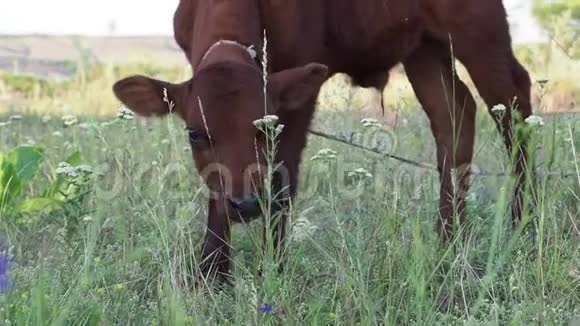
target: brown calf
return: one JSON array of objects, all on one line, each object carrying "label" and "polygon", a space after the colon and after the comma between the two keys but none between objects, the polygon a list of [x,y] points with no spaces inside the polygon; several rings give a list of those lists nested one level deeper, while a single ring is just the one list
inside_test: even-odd
[{"label": "brown calf", "polygon": [[[387,84],[389,71],[397,63],[402,62],[418,99],[430,120],[437,147],[437,158],[441,181],[439,213],[439,229],[443,237],[449,237],[454,214],[465,220],[465,194],[468,189],[474,141],[476,105],[470,92],[454,71],[452,62],[455,57],[464,64],[488,106],[503,104],[516,110],[525,118],[531,114],[529,75],[513,55],[506,13],[501,0],[298,0],[290,1],[268,0],[181,0],[174,17],[175,37],[193,68],[194,78],[182,84],[172,84],[140,76],[129,77],[116,83],[113,89],[116,95],[127,107],[144,116],[169,114],[163,99],[163,87],[176,105],[176,111],[187,125],[196,165],[213,194],[209,202],[208,228],[203,253],[202,273],[207,276],[210,272],[227,273],[229,269],[230,222],[248,221],[259,214],[254,194],[248,194],[248,179],[255,185],[261,183],[256,166],[264,163],[263,151],[264,141],[252,122],[267,113],[278,115],[285,128],[280,138],[279,151],[276,160],[282,164],[287,177],[273,180],[277,190],[287,189],[286,200],[294,195],[297,187],[298,169],[320,86],[331,75],[341,72],[350,75],[358,85],[382,89]],[[512,209],[513,222],[521,218],[526,156],[524,146],[512,150],[512,113],[509,109],[497,126],[503,133],[508,152],[515,153],[517,182]],[[254,57],[247,47],[262,50],[264,30],[268,38],[267,67]],[[277,247],[283,249],[286,221],[284,216],[273,226]],[[455,194],[452,183],[452,170],[457,170],[459,188]],[[268,70],[268,82],[264,93],[263,68]],[[459,199],[457,205],[452,204],[454,197]]]}]

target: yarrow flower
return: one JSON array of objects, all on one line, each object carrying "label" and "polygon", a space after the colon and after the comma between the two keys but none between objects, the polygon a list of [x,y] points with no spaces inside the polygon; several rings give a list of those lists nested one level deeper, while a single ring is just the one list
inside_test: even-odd
[{"label": "yarrow flower", "polygon": [[63,136],[62,132],[58,131],[55,131],[51,134],[55,137],[61,137]]},{"label": "yarrow flower", "polygon": [[66,115],[62,117],[62,118],[64,125],[68,127],[76,124],[79,122],[77,117],[73,115]]},{"label": "yarrow flower", "polygon": [[285,127],[285,125],[281,124],[280,124],[276,127],[275,132],[275,136],[279,136],[283,131]]},{"label": "yarrow flower", "polygon": [[52,119],[53,118],[49,115],[46,115],[42,117],[42,123],[46,124],[47,123],[51,121]]},{"label": "yarrow flower", "polygon": [[0,127],[4,127],[10,125],[11,123],[10,121],[6,121],[4,122],[0,122]]},{"label": "yarrow flower", "polygon": [[13,115],[9,117],[9,121],[19,121],[23,119],[23,116],[21,115]]},{"label": "yarrow flower", "polygon": [[253,123],[258,129],[262,130],[271,128],[275,127],[278,123],[279,121],[279,117],[275,115],[267,115],[262,118],[254,121]]},{"label": "yarrow flower", "polygon": [[133,112],[124,106],[121,106],[117,114],[118,119],[123,120],[132,120],[134,119],[134,115]]},{"label": "yarrow flower", "polygon": [[10,281],[8,275],[10,264],[9,256],[5,253],[0,251],[0,293],[7,291],[10,285]]},{"label": "yarrow flower", "polygon": [[382,124],[376,119],[368,118],[364,119],[362,119],[361,122],[365,128],[382,128]]},{"label": "yarrow flower", "polygon": [[302,216],[295,220],[292,226],[292,230],[290,238],[293,242],[300,242],[313,236],[319,228],[307,218]]},{"label": "yarrow flower", "polygon": [[331,149],[327,148],[320,150],[316,155],[311,158],[311,161],[328,161],[335,160],[337,157],[337,152]]},{"label": "yarrow flower", "polygon": [[373,175],[367,170],[363,168],[359,168],[357,169],[352,171],[348,173],[348,176],[351,177],[357,177],[362,179],[366,178],[369,179],[373,178]]},{"label": "yarrow flower", "polygon": [[540,127],[544,126],[544,121],[542,117],[535,115],[530,115],[529,117],[525,119],[525,121],[528,125],[532,126],[536,126]]},{"label": "yarrow flower", "polygon": [[496,115],[499,116],[503,115],[507,110],[506,106],[502,104],[499,104],[492,107],[491,112]]},{"label": "yarrow flower", "polygon": [[60,162],[57,167],[56,172],[59,176],[60,175],[73,178],[79,176],[79,171],[74,167],[68,163],[64,162]]},{"label": "yarrow flower", "polygon": [[93,174],[95,170],[90,166],[86,165],[72,166],[71,164],[64,162],[60,162],[57,167],[56,172],[59,175],[71,178],[75,178],[81,176],[87,177]]},{"label": "yarrow flower", "polygon": [[80,172],[81,174],[85,175],[89,175],[94,173],[94,169],[90,166],[86,165],[80,165],[76,167],[76,170]]}]

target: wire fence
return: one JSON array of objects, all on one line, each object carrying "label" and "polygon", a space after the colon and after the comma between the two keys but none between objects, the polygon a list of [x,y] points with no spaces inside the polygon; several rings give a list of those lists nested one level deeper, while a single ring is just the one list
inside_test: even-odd
[{"label": "wire fence", "polygon": [[[389,159],[395,160],[417,168],[438,172],[436,167],[431,164],[417,161],[401,156],[390,153],[387,153],[377,148],[373,148],[360,144],[354,142],[343,137],[326,133],[318,130],[310,129],[309,131],[312,135],[343,144],[365,151],[379,155]],[[534,176],[543,177],[555,177],[566,178],[579,177],[580,171],[537,171]],[[513,173],[504,171],[500,172],[495,172],[480,171],[476,172],[472,172],[472,176],[487,177],[503,177],[513,175]],[[577,111],[568,111],[570,112],[550,113],[549,116],[570,115],[575,115],[580,113]]]}]

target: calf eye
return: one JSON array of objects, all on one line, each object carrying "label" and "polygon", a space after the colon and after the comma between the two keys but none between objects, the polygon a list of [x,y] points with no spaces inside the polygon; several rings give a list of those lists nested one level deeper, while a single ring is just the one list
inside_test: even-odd
[{"label": "calf eye", "polygon": [[205,132],[192,128],[186,128],[186,130],[188,134],[190,142],[193,145],[197,145],[204,144],[208,143],[208,138]]}]

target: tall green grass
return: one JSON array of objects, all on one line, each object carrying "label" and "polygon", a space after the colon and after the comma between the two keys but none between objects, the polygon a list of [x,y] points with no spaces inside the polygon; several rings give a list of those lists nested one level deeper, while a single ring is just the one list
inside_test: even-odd
[{"label": "tall green grass", "polygon": [[[197,262],[207,214],[205,189],[194,168],[182,122],[176,119],[148,120],[118,120],[112,114],[118,105],[109,92],[111,83],[120,75],[130,72],[144,73],[143,67],[103,71],[96,78],[70,84],[55,93],[37,95],[22,102],[34,112],[0,127],[0,151],[5,152],[19,145],[33,143],[43,149],[44,160],[34,181],[24,191],[23,198],[38,196],[56,177],[57,164],[76,151],[95,171],[86,199],[54,212],[31,215],[1,215],[0,234],[13,260],[10,271],[11,290],[0,295],[0,325],[476,325],[574,325],[579,321],[580,287],[580,189],[578,169],[580,136],[580,121],[574,117],[546,119],[546,126],[536,131],[538,168],[577,173],[571,177],[540,177],[534,191],[536,206],[526,217],[527,227],[512,231],[508,215],[512,180],[504,177],[475,177],[469,197],[469,222],[459,237],[446,246],[440,242],[435,231],[438,196],[438,176],[432,171],[418,169],[313,136],[303,157],[301,189],[292,209],[292,236],[284,272],[258,274],[262,261],[262,225],[258,222],[233,228],[234,276],[231,287],[190,289],[180,285]],[[401,124],[381,136],[390,152],[434,164],[434,146],[427,120],[414,101],[401,101]],[[491,118],[481,110],[477,122],[476,167],[488,171],[504,171],[509,164]],[[355,133],[354,139],[373,139],[357,118],[348,111],[353,100],[342,98],[344,109],[318,111],[314,127],[333,133]],[[373,175],[362,183],[348,179],[348,173],[362,167]],[[335,150],[337,158],[324,161],[309,160],[325,147]],[[187,71],[150,71],[151,76],[164,73],[169,80],[186,79]],[[79,123],[66,127],[61,118],[64,113],[78,114]],[[359,196],[346,196],[344,191],[360,187]],[[8,121],[11,113],[4,114],[0,121]]]}]

